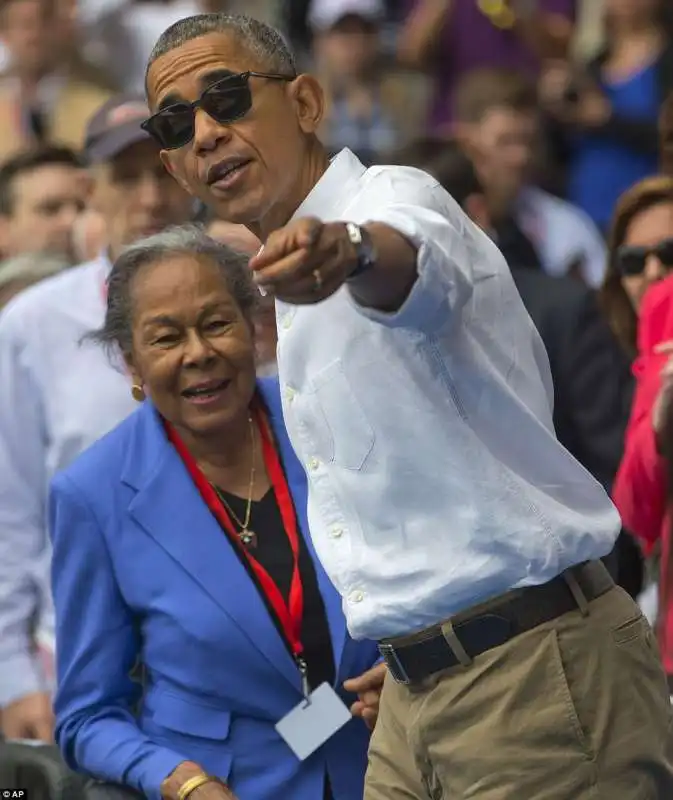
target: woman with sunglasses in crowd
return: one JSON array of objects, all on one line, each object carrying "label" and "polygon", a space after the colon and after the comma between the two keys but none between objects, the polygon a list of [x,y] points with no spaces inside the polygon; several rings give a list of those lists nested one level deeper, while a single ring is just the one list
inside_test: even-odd
[{"label": "woman with sunglasses in crowd", "polygon": [[608,264],[600,295],[601,304],[611,329],[629,357],[633,359],[636,355],[638,318],[643,297],[650,286],[668,275],[673,268],[673,177],[659,176],[640,181],[623,194],[619,200],[613,219],[609,240]]},{"label": "woman with sunglasses in crowd", "polygon": [[[153,800],[279,800],[361,800],[369,735],[364,721],[373,724],[384,673],[375,644],[349,639],[338,595],[317,560],[307,533],[305,472],[293,453],[283,426],[278,385],[273,377],[256,382],[252,315],[256,294],[245,258],[191,227],[170,230],[135,244],[119,257],[110,274],[105,324],[96,339],[122,355],[140,408],[54,480],[50,500],[58,685],[55,701],[56,738],[69,766],[104,780],[129,785]],[[294,709],[299,718],[279,732],[275,726]],[[348,542],[346,531],[332,529],[335,547]]]},{"label": "woman with sunglasses in crowd", "polygon": [[618,201],[611,233],[608,268],[601,292],[602,304],[612,329],[628,356],[633,361],[637,387],[626,434],[624,456],[613,487],[613,499],[621,514],[624,527],[640,541],[646,554],[652,558],[653,573],[657,573],[656,558],[665,517],[665,482],[664,471],[656,452],[652,418],[653,405],[659,389],[661,365],[654,362],[651,315],[652,301],[668,281],[661,281],[673,272],[673,177],[662,176],[645,179],[631,187]]}]

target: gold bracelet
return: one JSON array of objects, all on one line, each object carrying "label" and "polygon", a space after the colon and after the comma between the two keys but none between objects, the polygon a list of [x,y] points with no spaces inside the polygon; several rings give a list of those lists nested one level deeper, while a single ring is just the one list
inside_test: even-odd
[{"label": "gold bracelet", "polygon": [[205,773],[194,776],[183,783],[178,790],[177,795],[177,800],[186,800],[196,789],[209,782],[217,782],[216,778]]}]

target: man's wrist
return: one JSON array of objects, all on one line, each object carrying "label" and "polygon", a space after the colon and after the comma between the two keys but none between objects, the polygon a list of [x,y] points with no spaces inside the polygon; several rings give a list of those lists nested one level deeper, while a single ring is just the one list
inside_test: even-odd
[{"label": "man's wrist", "polygon": [[348,280],[359,277],[372,269],[376,265],[378,254],[369,231],[364,227],[348,221],[345,225],[347,235],[351,245],[354,249],[356,254],[356,265],[349,275]]}]

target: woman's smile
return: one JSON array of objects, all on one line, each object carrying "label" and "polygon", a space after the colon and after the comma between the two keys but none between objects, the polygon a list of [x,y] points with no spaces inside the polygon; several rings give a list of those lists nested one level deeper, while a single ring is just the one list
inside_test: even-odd
[{"label": "woman's smile", "polygon": [[231,379],[212,379],[198,383],[195,383],[186,389],[182,391],[182,396],[189,402],[198,406],[212,406],[227,401],[226,395],[227,391],[231,384]]}]

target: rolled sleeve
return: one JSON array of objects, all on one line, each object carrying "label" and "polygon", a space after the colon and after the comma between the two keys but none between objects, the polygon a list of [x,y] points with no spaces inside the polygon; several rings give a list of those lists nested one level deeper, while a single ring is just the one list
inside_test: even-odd
[{"label": "rolled sleeve", "polygon": [[496,248],[468,219],[446,192],[438,186],[420,187],[413,185],[403,187],[409,202],[383,205],[380,210],[369,215],[362,223],[379,223],[389,226],[407,239],[417,250],[417,277],[408,296],[400,308],[391,314],[357,305],[360,312],[371,320],[390,327],[402,327],[432,334],[445,327],[470,299],[475,281],[475,263],[485,274],[493,274],[496,268],[493,259],[500,256]]},{"label": "rolled sleeve", "polygon": [[35,652],[32,629],[47,590],[46,586],[38,585],[37,568],[48,544],[44,521],[45,463],[46,458],[42,410],[39,399],[40,394],[32,375],[25,347],[16,324],[16,314],[0,317],[0,390],[2,394],[0,405],[0,704],[5,705],[25,695],[48,689],[47,681]]}]

